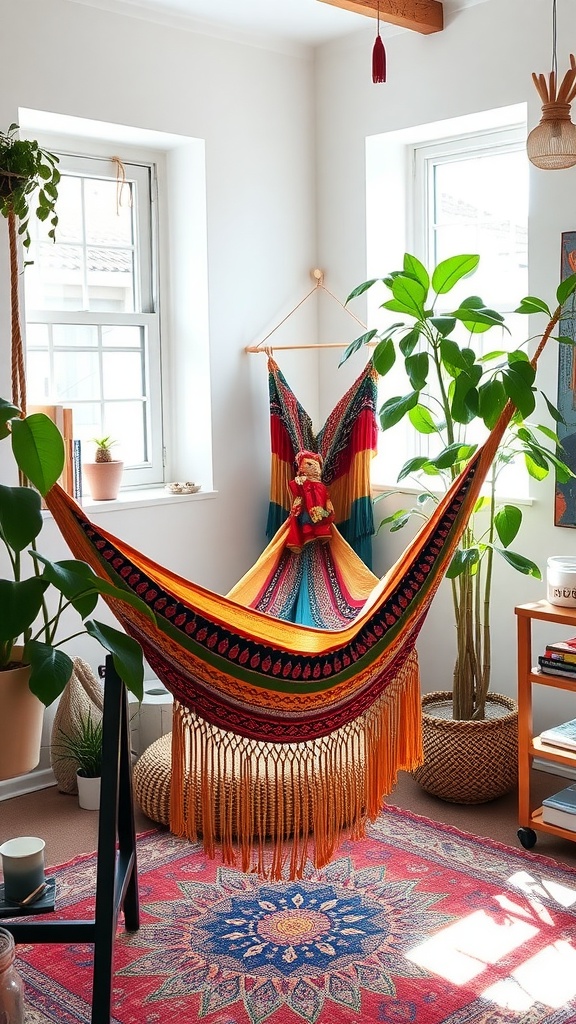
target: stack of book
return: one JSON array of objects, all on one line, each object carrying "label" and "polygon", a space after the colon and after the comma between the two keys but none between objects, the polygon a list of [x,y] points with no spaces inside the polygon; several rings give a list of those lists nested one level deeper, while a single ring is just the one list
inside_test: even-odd
[{"label": "stack of book", "polygon": [[576,785],[572,785],[549,797],[544,799],[542,803],[542,818],[543,822],[563,828],[567,830],[576,832]]},{"label": "stack of book", "polygon": [[541,671],[546,674],[571,675],[576,675],[576,637],[565,641],[549,644],[546,647],[544,655],[539,656],[538,661]]},{"label": "stack of book", "polygon": [[576,750],[576,719],[574,719],[560,724],[542,732],[539,739],[545,744],[569,750]]}]

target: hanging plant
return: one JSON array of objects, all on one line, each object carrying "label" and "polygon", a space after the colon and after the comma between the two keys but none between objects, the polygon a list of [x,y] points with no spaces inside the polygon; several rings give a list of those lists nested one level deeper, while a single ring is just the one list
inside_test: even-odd
[{"label": "hanging plant", "polygon": [[0,130],[0,213],[8,221],[10,254],[11,286],[11,352],[12,374],[12,402],[26,412],[26,392],[23,348],[19,315],[18,289],[19,277],[17,235],[21,237],[24,248],[27,252],[31,242],[29,229],[30,217],[34,215],[41,222],[49,221],[48,237],[54,241],[58,217],[56,211],[60,173],[57,167],[58,157],[42,149],[37,141],[20,139],[18,135],[19,125],[12,123],[6,133]]}]

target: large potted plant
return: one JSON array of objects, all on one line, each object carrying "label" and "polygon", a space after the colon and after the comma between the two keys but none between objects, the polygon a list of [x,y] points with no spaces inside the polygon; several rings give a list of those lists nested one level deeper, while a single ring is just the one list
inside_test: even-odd
[{"label": "large potted plant", "polygon": [[[40,413],[22,417],[19,408],[0,398],[0,439],[10,439],[17,469],[33,486],[0,486],[0,549],[10,572],[9,577],[0,579],[0,780],[30,771],[38,763],[43,710],[61,695],[72,673],[73,661],[61,647],[80,632],[88,633],[113,655],[116,671],[140,701],[143,695],[143,661],[141,648],[130,636],[90,617],[102,593],[138,606],[148,616],[147,606],[128,591],[121,590],[98,577],[86,563],[73,559],[51,562],[36,551],[36,540],[42,529],[41,495],[45,495],[61,474],[64,460],[64,445],[59,431],[48,417]],[[67,609],[73,609],[80,618],[80,628],[62,629],[68,619]]]},{"label": "large potted plant", "polygon": [[[535,372],[527,353],[527,340],[508,352],[502,345],[487,351],[482,338],[490,330],[507,330],[503,316],[474,295],[448,311],[446,297],[457,283],[474,272],[480,260],[477,255],[458,255],[443,261],[430,273],[416,257],[406,253],[402,268],[381,279],[365,282],[353,291],[349,300],[379,283],[392,294],[380,307],[406,318],[381,331],[371,330],[350,345],[343,358],[375,339],[374,366],[385,377],[399,358],[403,359],[408,388],[402,395],[387,398],[378,413],[384,431],[407,419],[417,434],[429,436],[429,454],[411,458],[397,476],[423,488],[412,507],[395,510],[381,521],[393,532],[401,529],[414,518],[424,521],[473,454],[510,399],[517,410],[496,454],[485,492],[478,501],[447,572],[452,592],[456,638],[456,657],[451,688],[423,696],[424,764],[414,774],[425,790],[452,802],[474,803],[487,801],[513,788],[517,774],[517,716],[515,702],[505,695],[491,693],[491,641],[490,622],[494,557],[501,557],[518,572],[541,579],[541,570],[531,559],[511,549],[522,524],[522,506],[499,498],[497,485],[503,470],[520,457],[532,479],[543,480],[554,466],[561,480],[568,480],[572,473],[556,454],[557,436],[551,426],[527,422],[536,408]],[[524,298],[517,313],[544,313],[548,319],[546,333],[550,335],[560,317],[562,304],[576,286],[576,277],[563,282],[557,292],[558,307],[553,314],[541,299]],[[553,423],[561,417],[544,396]],[[381,499],[398,492],[388,490]]]},{"label": "large potted plant", "polygon": [[8,222],[11,286],[11,347],[13,392],[11,399],[25,411],[26,407],[26,388],[22,339],[18,300],[19,272],[18,238],[27,253],[31,242],[29,228],[30,217],[34,216],[42,222],[48,222],[48,237],[54,242],[57,223],[56,205],[60,175],[57,165],[59,160],[55,155],[41,148],[36,140],[19,139],[19,126],[13,122],[6,132],[0,130],[0,213]]}]

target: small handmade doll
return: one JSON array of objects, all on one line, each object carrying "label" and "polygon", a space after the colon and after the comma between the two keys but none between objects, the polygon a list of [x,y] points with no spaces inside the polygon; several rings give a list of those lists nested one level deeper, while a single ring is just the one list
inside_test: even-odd
[{"label": "small handmade doll", "polygon": [[331,525],[334,520],[334,510],[327,486],[321,481],[322,457],[316,453],[307,450],[303,450],[297,453],[295,460],[297,473],[294,479],[289,482],[292,500],[286,544],[290,550],[299,553],[307,543],[318,540],[324,543],[328,542],[332,533]]}]

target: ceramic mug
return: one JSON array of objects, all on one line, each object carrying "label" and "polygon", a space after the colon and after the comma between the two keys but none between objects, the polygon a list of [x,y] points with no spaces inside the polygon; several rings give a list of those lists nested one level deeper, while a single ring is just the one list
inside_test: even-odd
[{"label": "ceramic mug", "polygon": [[10,902],[21,902],[34,892],[45,880],[45,869],[44,858],[45,842],[42,838],[26,836],[14,838],[3,843],[0,847],[4,880],[4,895],[6,900]]}]

